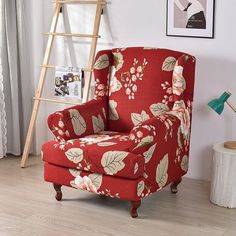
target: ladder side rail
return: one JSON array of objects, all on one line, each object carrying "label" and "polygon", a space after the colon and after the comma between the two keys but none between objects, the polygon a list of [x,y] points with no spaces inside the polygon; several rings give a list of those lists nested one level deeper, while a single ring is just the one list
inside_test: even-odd
[{"label": "ladder side rail", "polygon": [[[92,78],[92,72],[87,72],[85,77],[85,81],[83,97],[82,102],[83,103],[87,102],[89,98],[91,82]],[[98,35],[101,18],[103,7],[102,5],[98,4],[96,8],[96,12],[94,24],[93,29],[93,35]],[[93,65],[96,51],[97,45],[97,38],[93,38],[92,40],[90,52],[89,57],[88,66],[86,67],[90,68],[93,68]],[[103,2],[103,0],[96,0],[99,2]]]},{"label": "ladder side rail", "polygon": [[[35,95],[36,100],[34,102],[33,108],[30,121],[26,138],[25,144],[21,161],[21,167],[25,167],[25,164],[28,158],[29,153],[31,144],[36,120],[39,108],[40,102],[41,101],[36,98],[40,98],[43,88],[46,76],[46,73],[48,68],[46,67],[42,67],[41,70],[38,86]],[[56,31],[58,19],[59,17],[61,7],[61,3],[56,3],[54,9],[54,10],[50,31],[52,33]],[[53,43],[55,35],[49,35],[47,44],[44,57],[43,64],[48,64],[50,57]]]}]

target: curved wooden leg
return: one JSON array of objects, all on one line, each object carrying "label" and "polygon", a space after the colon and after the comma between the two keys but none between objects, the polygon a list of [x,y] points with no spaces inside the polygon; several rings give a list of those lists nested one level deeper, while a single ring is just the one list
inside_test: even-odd
[{"label": "curved wooden leg", "polygon": [[131,217],[134,218],[138,217],[137,209],[139,208],[141,204],[141,200],[137,201],[131,201],[131,205],[130,212]]},{"label": "curved wooden leg", "polygon": [[62,197],[62,193],[61,189],[62,185],[58,185],[53,183],[53,186],[56,192],[56,193],[55,197],[57,201],[61,201]]},{"label": "curved wooden leg", "polygon": [[175,194],[178,192],[177,186],[181,183],[182,179],[183,178],[179,178],[179,179],[173,182],[170,187],[172,193]]}]

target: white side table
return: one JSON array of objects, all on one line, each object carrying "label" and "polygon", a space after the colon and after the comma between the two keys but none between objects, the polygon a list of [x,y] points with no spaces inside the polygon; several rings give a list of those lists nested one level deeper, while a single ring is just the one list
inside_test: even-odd
[{"label": "white side table", "polygon": [[236,150],[224,148],[223,144],[215,144],[213,147],[212,171],[211,182],[211,188],[210,201],[220,206],[231,208],[236,208]]}]

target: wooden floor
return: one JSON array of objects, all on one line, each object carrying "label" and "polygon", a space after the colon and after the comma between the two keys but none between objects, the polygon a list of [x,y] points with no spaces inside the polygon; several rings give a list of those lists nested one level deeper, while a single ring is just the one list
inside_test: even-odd
[{"label": "wooden floor", "polygon": [[30,158],[29,162],[30,166],[24,169],[20,169],[20,159],[10,157],[5,159],[0,160],[0,236],[16,236],[27,235],[32,236],[36,235],[49,236],[93,236],[104,235],[109,236],[113,235],[122,236],[130,235],[161,236],[173,235],[190,236],[200,235],[215,236],[222,235],[227,236],[231,235],[236,236],[236,210],[222,208],[214,205],[209,202],[209,183],[185,178],[179,188],[179,193],[176,195],[170,194],[169,187],[143,200],[139,212],[139,218],[133,219],[128,215],[129,203],[116,199],[105,198],[85,192],[68,188],[63,188],[64,200],[58,203],[54,198],[54,191],[51,185],[43,181],[43,164],[39,157]]}]

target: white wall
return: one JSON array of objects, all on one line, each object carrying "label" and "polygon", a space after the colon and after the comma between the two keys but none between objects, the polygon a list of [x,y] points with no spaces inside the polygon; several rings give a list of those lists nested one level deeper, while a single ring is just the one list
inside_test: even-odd
[{"label": "white wall", "polygon": [[[233,24],[235,16],[236,0],[216,1],[215,26],[215,39],[205,39],[174,37],[168,37],[165,35],[166,19],[166,1],[160,0],[150,0],[146,1],[128,0],[125,1],[111,0],[106,9],[103,18],[101,26],[101,35],[105,36],[100,40],[99,49],[111,47],[138,46],[149,46],[167,48],[184,51],[196,56],[197,60],[194,106],[190,160],[190,168],[187,176],[198,179],[210,179],[211,146],[215,143],[230,139],[236,139],[236,117],[229,108],[220,116],[210,111],[207,106],[208,101],[219,95],[225,90],[230,89],[234,91],[236,87],[235,79],[236,57],[235,41],[236,35],[236,28]],[[73,28],[73,31],[78,31],[82,26],[85,31],[89,28],[83,27],[91,23],[93,13],[86,9],[81,10],[83,20],[79,23],[79,17],[76,12],[75,8],[70,8]],[[56,109],[56,105],[46,105],[47,112],[40,116],[40,123],[45,124],[43,119],[46,118],[46,114]],[[38,147],[50,136],[41,135],[38,141]],[[63,64],[70,56],[60,57],[64,55],[61,51],[59,61]],[[86,50],[83,50],[82,58],[85,58]],[[232,100],[236,102],[236,95],[232,95]],[[41,133],[43,130],[43,125],[39,125]],[[46,6],[46,11],[50,12],[49,6]],[[63,43],[59,44],[60,51]],[[85,17],[90,18],[86,22]],[[49,25],[49,22],[44,23]]]}]

